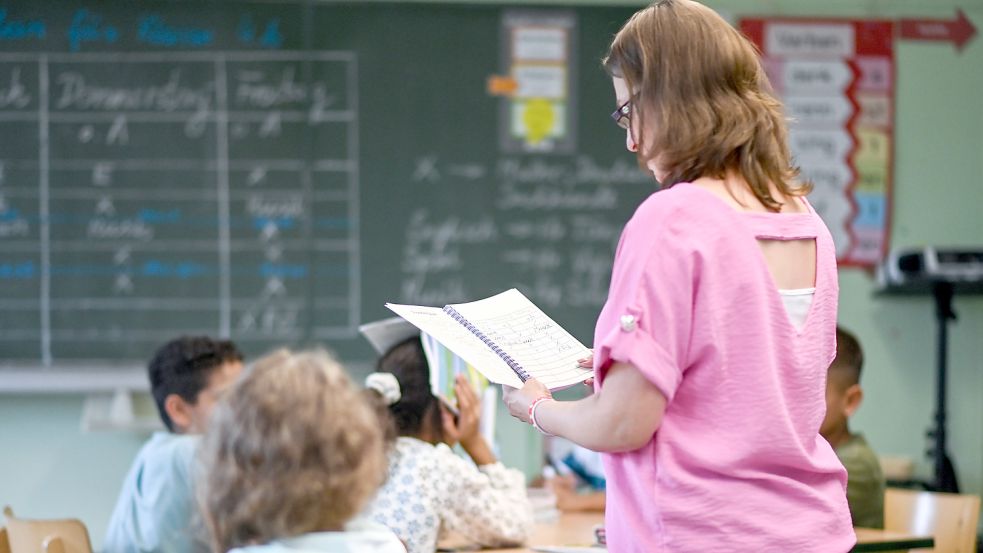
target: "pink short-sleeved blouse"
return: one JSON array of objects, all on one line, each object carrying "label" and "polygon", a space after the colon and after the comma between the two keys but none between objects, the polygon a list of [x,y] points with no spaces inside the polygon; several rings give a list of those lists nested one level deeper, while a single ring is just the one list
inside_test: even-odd
[{"label": "pink short-sleeved blouse", "polygon": [[[686,183],[654,194],[642,203],[623,231],[614,264],[609,296],[596,325],[594,346],[599,388],[603,388],[604,372],[614,362],[630,363],[657,387],[668,400],[662,424],[649,443],[634,452],[604,455],[607,484],[606,538],[612,551],[663,552],[714,551],[767,552],[846,552],[855,542],[845,492],[847,473],[818,431],[825,412],[825,382],[828,366],[835,354],[835,330],[838,288],[834,247],[828,231],[816,213],[786,214],[739,212],[705,189]],[[816,294],[802,330],[791,324],[756,238],[817,240]]]}]

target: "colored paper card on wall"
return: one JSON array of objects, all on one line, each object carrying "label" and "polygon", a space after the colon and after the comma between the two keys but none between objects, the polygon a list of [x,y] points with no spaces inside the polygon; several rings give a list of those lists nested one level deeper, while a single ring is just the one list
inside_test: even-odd
[{"label": "colored paper card on wall", "polygon": [[809,199],[826,223],[833,236],[839,262],[843,265],[870,266],[878,263],[888,248],[891,201],[891,165],[893,157],[894,47],[894,22],[880,20],[766,18],[750,18],[740,21],[740,29],[761,49],[763,66],[790,119],[789,138],[790,149],[803,177],[815,185]]}]

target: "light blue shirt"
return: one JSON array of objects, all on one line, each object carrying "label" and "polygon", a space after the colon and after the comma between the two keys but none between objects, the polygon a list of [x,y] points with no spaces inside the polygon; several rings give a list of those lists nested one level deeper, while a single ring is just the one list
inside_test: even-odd
[{"label": "light blue shirt", "polygon": [[193,464],[200,437],[158,431],[140,450],[125,480],[109,524],[103,551],[107,553],[191,553],[197,551],[208,551],[204,541],[196,538],[200,524],[191,520],[196,511],[193,489]]},{"label": "light blue shirt", "polygon": [[349,523],[343,532],[326,532],[312,533],[276,541],[266,544],[233,549],[230,553],[405,553],[406,549],[397,537],[384,526],[367,520],[357,520]]}]

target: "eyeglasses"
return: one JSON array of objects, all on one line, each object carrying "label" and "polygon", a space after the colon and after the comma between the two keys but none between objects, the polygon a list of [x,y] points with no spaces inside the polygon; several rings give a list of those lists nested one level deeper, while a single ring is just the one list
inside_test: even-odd
[{"label": "eyeglasses", "polygon": [[618,126],[626,130],[630,128],[631,116],[631,100],[629,99],[618,107],[611,115],[611,117]]}]

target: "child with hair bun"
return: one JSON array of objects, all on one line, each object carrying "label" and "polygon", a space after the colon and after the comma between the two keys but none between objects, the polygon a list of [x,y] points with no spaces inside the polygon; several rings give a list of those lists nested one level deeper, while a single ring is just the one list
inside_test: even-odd
[{"label": "child with hair bun", "polygon": [[[532,508],[526,495],[524,474],[514,469],[508,469],[499,462],[479,431],[480,403],[474,391],[464,378],[458,378],[455,389],[460,413],[456,416],[431,392],[429,367],[418,333],[386,350],[378,363],[377,372],[367,377],[366,384],[379,409],[391,424],[389,430],[392,436],[388,479],[367,511],[367,516],[391,529],[407,546],[409,553],[432,553],[444,533],[453,532],[482,546],[495,547],[518,545],[527,539],[533,523]],[[459,442],[474,464],[458,456],[449,447]]]}]

